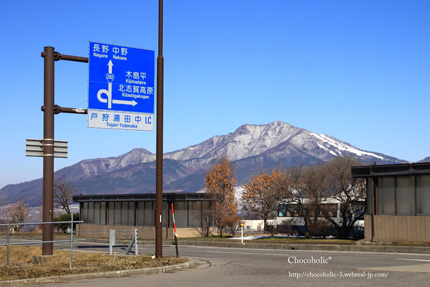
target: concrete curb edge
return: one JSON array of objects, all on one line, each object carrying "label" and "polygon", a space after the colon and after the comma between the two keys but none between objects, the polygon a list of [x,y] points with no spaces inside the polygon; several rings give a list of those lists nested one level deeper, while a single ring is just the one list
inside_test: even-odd
[{"label": "concrete curb edge", "polygon": [[430,246],[402,246],[376,245],[366,244],[358,245],[314,244],[278,244],[256,243],[247,242],[243,245],[235,242],[221,242],[199,241],[181,241],[178,245],[203,246],[223,247],[242,248],[269,249],[303,250],[336,251],[359,252],[373,252],[396,253],[430,254]]}]

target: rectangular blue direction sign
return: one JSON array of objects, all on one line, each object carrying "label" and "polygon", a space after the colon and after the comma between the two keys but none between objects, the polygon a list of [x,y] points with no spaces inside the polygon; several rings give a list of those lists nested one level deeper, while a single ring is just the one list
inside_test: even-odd
[{"label": "rectangular blue direction sign", "polygon": [[90,42],[89,53],[89,89],[88,112],[88,127],[115,129],[144,130],[153,130],[154,107],[155,99],[154,78],[155,52],[151,50],[140,49],[109,44]]}]

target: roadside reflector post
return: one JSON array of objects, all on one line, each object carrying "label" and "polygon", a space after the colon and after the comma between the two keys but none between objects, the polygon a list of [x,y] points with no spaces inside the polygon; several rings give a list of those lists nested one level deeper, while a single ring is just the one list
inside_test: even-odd
[{"label": "roadside reflector post", "polygon": [[115,230],[110,230],[109,235],[109,254],[112,255],[113,251],[113,245],[114,247],[116,243],[115,240]]},{"label": "roadside reflector post", "polygon": [[175,243],[176,253],[176,257],[179,257],[178,248],[178,244],[176,230],[175,218],[174,211],[174,206],[172,202],[171,205],[173,221],[174,235]]},{"label": "roadside reflector post", "polygon": [[136,229],[134,230],[134,234],[135,250],[135,255],[137,256],[139,255],[138,244],[138,229]]},{"label": "roadside reflector post", "polygon": [[244,244],[243,239],[244,241],[243,232],[243,228],[244,224],[242,222],[241,224],[241,244],[243,245]]}]

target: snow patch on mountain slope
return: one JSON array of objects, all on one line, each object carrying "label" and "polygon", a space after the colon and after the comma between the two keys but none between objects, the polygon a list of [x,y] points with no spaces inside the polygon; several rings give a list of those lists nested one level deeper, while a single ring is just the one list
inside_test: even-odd
[{"label": "snow patch on mountain slope", "polygon": [[267,125],[252,125],[248,124],[240,127],[234,132],[223,136],[216,136],[198,145],[195,145],[185,149],[166,154],[164,158],[168,158],[182,161],[186,161],[192,159],[205,159],[209,160],[226,156],[233,161],[250,157],[261,154],[271,149],[288,140],[301,130],[281,121],[277,121]]},{"label": "snow patch on mountain slope", "polygon": [[314,136],[319,140],[322,141],[316,144],[321,148],[326,150],[335,156],[339,156],[342,154],[338,154],[333,151],[334,150],[329,149],[329,147],[333,147],[337,150],[341,152],[343,151],[358,155],[359,156],[368,156],[377,158],[383,160],[384,158],[374,153],[366,152],[358,149],[350,145],[346,145],[345,143],[338,141],[328,136],[322,134],[312,133],[310,133]]}]

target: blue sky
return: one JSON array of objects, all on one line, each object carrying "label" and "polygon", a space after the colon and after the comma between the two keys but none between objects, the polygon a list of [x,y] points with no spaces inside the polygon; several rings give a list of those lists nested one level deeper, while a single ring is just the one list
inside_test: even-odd
[{"label": "blue sky", "polygon": [[[164,124],[164,151],[169,152],[199,143],[213,136],[226,134],[245,124],[265,124],[280,120],[311,131],[330,135],[364,150],[378,152],[413,162],[429,156],[430,56],[430,1],[360,0],[341,1],[273,0],[230,0],[182,1],[164,0],[165,113]],[[42,159],[25,157],[25,138],[43,138],[43,114],[39,109],[43,104],[43,59],[40,55],[44,46],[52,46],[62,54],[88,57],[89,41],[154,50],[158,50],[158,1],[28,1],[0,1],[0,32],[2,39],[0,81],[2,89],[1,100],[0,148],[2,157],[0,168],[0,186],[42,177]],[[55,139],[69,141],[69,159],[55,159],[56,170],[90,158],[117,156],[139,147],[155,153],[155,132],[144,132],[92,129],[87,128],[87,117],[83,115],[61,114],[55,116]],[[88,64],[58,60],[56,64],[56,104],[66,107],[88,108]]]}]

